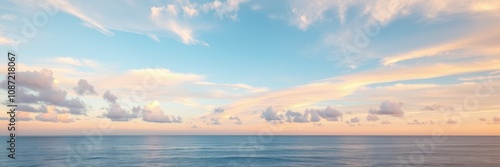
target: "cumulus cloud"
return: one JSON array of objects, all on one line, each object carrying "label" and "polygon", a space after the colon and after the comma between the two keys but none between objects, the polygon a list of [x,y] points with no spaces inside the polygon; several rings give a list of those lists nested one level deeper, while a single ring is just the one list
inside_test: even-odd
[{"label": "cumulus cloud", "polygon": [[108,90],[103,94],[103,98],[109,102],[112,103],[116,103],[117,97]]},{"label": "cumulus cloud", "polygon": [[400,102],[385,101],[381,103],[380,106],[379,110],[372,109],[371,108],[369,112],[370,114],[385,115],[391,115],[397,117],[403,117],[404,115],[404,113],[402,109],[403,104],[404,103]]},{"label": "cumulus cloud", "polygon": [[80,79],[78,82],[78,86],[73,89],[77,94],[81,96],[88,95],[97,95],[97,94],[94,89],[94,86],[90,85],[87,80],[83,79]]},{"label": "cumulus cloud", "polygon": [[130,112],[129,110],[124,108],[116,101],[119,99],[108,90],[104,93],[103,98],[107,101],[109,102],[109,106],[106,108],[106,112],[103,115],[103,117],[108,118],[113,121],[128,121],[133,119],[138,118],[141,116],[141,109],[139,106],[133,107]]},{"label": "cumulus cloud", "polygon": [[261,117],[262,118],[263,118],[267,121],[279,121],[281,120],[283,116],[280,116],[276,110],[271,106],[266,109],[266,110],[262,112]]},{"label": "cumulus cloud", "polygon": [[242,124],[242,123],[239,117],[237,116],[231,116],[230,115],[229,120],[235,120],[236,121],[235,124]]},{"label": "cumulus cloud", "polygon": [[223,113],[224,111],[225,110],[221,107],[218,107],[214,109],[214,113]]},{"label": "cumulus cloud", "polygon": [[211,118],[211,120],[210,124],[213,125],[221,125],[220,120],[219,122],[219,118]]},{"label": "cumulus cloud", "polygon": [[358,117],[353,117],[355,118],[351,118],[350,121],[352,123],[359,123],[360,121]]},{"label": "cumulus cloud", "polygon": [[308,113],[304,114],[300,113],[301,112],[296,112],[289,110],[285,113],[286,118],[286,122],[292,122],[303,123],[310,122],[308,118]]},{"label": "cumulus cloud", "polygon": [[338,121],[342,119],[342,113],[339,111],[329,106],[322,110],[320,109],[306,109],[303,113],[290,110],[286,111],[284,114],[277,111],[271,107],[267,108],[266,110],[262,112],[261,117],[262,118],[263,118],[267,121],[283,121],[293,123],[299,123],[318,122],[322,119],[324,119],[328,121]]},{"label": "cumulus cloud", "polygon": [[182,122],[182,118],[180,116],[174,117],[176,116],[170,116],[166,115],[159,105],[160,105],[158,101],[157,102],[156,100],[151,103],[147,105],[142,109],[142,113],[143,121],[149,122],[160,123],[180,123]]},{"label": "cumulus cloud", "polygon": [[132,119],[137,118],[140,116],[140,108],[138,107],[133,107],[132,112],[129,111],[121,107],[120,104],[116,103],[112,103],[106,110],[108,111],[104,114],[104,117],[108,118],[113,121],[128,121]]},{"label": "cumulus cloud", "polygon": [[[46,112],[42,106],[46,106],[51,105],[58,107],[66,108],[70,114],[81,115],[86,115],[86,107],[85,103],[78,98],[67,98],[67,92],[58,87],[59,81],[54,78],[52,70],[44,69],[38,71],[22,71],[18,72],[17,82],[16,89],[17,87],[16,96],[17,101],[25,111],[32,112]],[[39,105],[43,108],[36,109],[28,105]],[[6,79],[0,83],[6,85]],[[2,89],[6,89],[3,86]]]},{"label": "cumulus cloud", "polygon": [[367,121],[378,121],[379,119],[380,118],[376,115],[372,114],[368,114],[367,119]]},{"label": "cumulus cloud", "polygon": [[315,112],[319,114],[319,116],[320,116],[325,119],[329,121],[337,121],[342,120],[342,115],[343,115],[340,111],[329,106],[323,110],[314,110],[310,112]]}]

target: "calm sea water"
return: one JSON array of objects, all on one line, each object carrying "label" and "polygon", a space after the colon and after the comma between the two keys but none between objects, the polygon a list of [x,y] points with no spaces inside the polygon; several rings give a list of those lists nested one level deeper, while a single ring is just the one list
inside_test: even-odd
[{"label": "calm sea water", "polygon": [[17,137],[16,160],[7,159],[8,151],[4,150],[8,143],[4,142],[3,156],[0,160],[0,166],[402,166],[406,165],[421,166],[500,166],[500,137],[448,137],[444,139],[435,139],[430,136],[406,137],[328,136],[179,136],[107,136],[100,138],[95,136],[87,137]]}]

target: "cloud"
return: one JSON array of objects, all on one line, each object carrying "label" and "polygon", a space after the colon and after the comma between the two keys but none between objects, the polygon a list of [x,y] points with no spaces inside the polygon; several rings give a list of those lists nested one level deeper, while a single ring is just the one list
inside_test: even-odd
[{"label": "cloud", "polygon": [[500,123],[500,117],[495,117],[492,119],[493,123],[498,124]]},{"label": "cloud", "polygon": [[386,0],[363,1],[363,0],[342,1],[322,0],[311,2],[297,0],[289,2],[292,14],[291,23],[300,29],[305,30],[312,25],[334,17],[326,14],[336,14],[338,20],[343,26],[347,21],[372,22],[379,22],[383,27],[396,19],[411,15],[418,19],[431,20],[436,20],[442,18],[438,16],[454,14],[457,15],[462,14],[462,16],[472,16],[476,13],[495,13],[495,9],[500,8],[500,4],[493,0],[485,0],[478,2],[474,1],[458,0],[428,1],[422,0],[408,1]]},{"label": "cloud", "polygon": [[107,109],[106,107],[107,112],[105,114],[104,112],[104,117],[108,118],[113,121],[127,121],[131,120],[135,118],[139,118],[140,116],[140,111],[141,111],[140,107],[133,107],[132,112],[129,111],[121,107],[120,104],[116,103],[111,103]]},{"label": "cloud", "polygon": [[58,114],[55,110],[56,108],[52,106],[51,106],[47,108],[48,110],[48,112],[46,113],[42,113],[36,116],[35,119],[36,120],[44,122],[51,122],[56,123],[60,122],[63,123],[67,123],[74,122],[74,119],[70,118],[68,113]]},{"label": "cloud", "polygon": [[279,121],[281,120],[283,116],[278,115],[278,111],[277,111],[271,106],[266,109],[266,110],[262,112],[261,117],[262,119],[263,117],[266,121],[270,122],[271,121]]},{"label": "cloud", "polygon": [[214,109],[214,113],[223,113],[224,111],[225,110],[221,107],[218,107]]},{"label": "cloud", "polygon": [[90,85],[87,80],[83,79],[80,79],[78,82],[78,86],[74,88],[74,90],[77,94],[81,96],[88,95],[97,95],[97,94],[94,89],[94,86]]},{"label": "cloud", "polygon": [[65,0],[60,0],[56,1],[48,1],[55,4],[56,5],[65,12],[70,14],[78,18],[84,22],[84,26],[94,29],[108,36],[114,35],[113,34],[104,24],[100,22],[95,20],[87,14],[85,10],[81,10],[77,7]]},{"label": "cloud", "polygon": [[164,111],[160,108],[160,104],[157,100],[154,101],[147,105],[142,109],[142,113],[143,121],[149,122],[160,123],[180,123],[182,122],[182,118],[179,116],[176,117],[172,116],[165,115]]},{"label": "cloud", "polygon": [[151,7],[150,18],[155,24],[158,27],[173,33],[181,40],[181,42],[187,45],[195,45],[199,44],[203,45],[208,46],[208,44],[202,41],[195,38],[192,28],[180,22],[177,18],[177,6],[170,4],[166,6],[155,7]]},{"label": "cloud", "polygon": [[238,16],[239,6],[244,3],[248,1],[246,0],[227,0],[223,2],[222,2],[218,0],[214,0],[213,2],[207,3],[202,5],[202,9],[206,11],[212,10],[215,11],[215,14],[222,19],[227,17],[233,20],[237,20]]},{"label": "cloud", "polygon": [[275,122],[273,121],[281,122],[283,121],[291,123],[299,123],[318,122],[322,119],[324,119],[328,121],[338,121],[342,119],[342,113],[336,109],[333,108],[329,106],[322,110],[320,109],[307,109],[302,113],[289,110],[284,113],[281,113],[276,110],[272,107],[268,107],[265,111],[262,112],[261,117],[262,118],[269,122]]},{"label": "cloud", "polygon": [[185,16],[192,18],[192,17],[196,17],[198,15],[198,11],[195,7],[191,6],[186,6],[182,7],[182,9],[184,13]]},{"label": "cloud", "polygon": [[415,119],[411,122],[408,122],[409,125],[424,125],[428,123],[426,122],[420,122],[419,120]]},{"label": "cloud", "polygon": [[194,129],[201,128],[196,125],[193,125],[190,127]]},{"label": "cloud", "polygon": [[378,121],[379,119],[379,117],[377,115],[373,114],[368,114],[367,119],[367,121]]},{"label": "cloud", "polygon": [[457,124],[457,121],[450,119],[448,119],[446,123],[449,124]]},{"label": "cloud", "polygon": [[114,95],[108,90],[103,94],[103,98],[107,101],[111,103],[116,103],[117,99],[118,98]]},{"label": "cloud", "polygon": [[420,110],[427,111],[453,111],[456,109],[452,106],[448,105],[436,104],[432,104],[434,105],[427,105],[420,109]]},{"label": "cloud", "polygon": [[[113,36],[115,31],[134,33],[151,37],[156,41],[160,41],[158,37],[171,37],[178,38],[183,43],[189,45],[203,45],[208,46],[208,44],[197,38],[195,34],[200,31],[204,32],[209,31],[213,24],[217,24],[217,18],[228,18],[233,20],[237,20],[238,13],[241,5],[245,2],[244,0],[210,1],[204,3],[200,2],[180,1],[154,2],[147,2],[137,3],[125,1],[117,2],[105,2],[93,0],[82,2],[78,1],[58,0],[46,1],[60,11],[78,18],[81,21],[83,26],[97,31],[107,36]],[[36,1],[32,0],[27,2],[14,2],[20,10],[27,11],[33,10],[38,7]],[[196,19],[202,12],[209,13],[214,13],[215,17],[204,17],[204,19]],[[8,40],[3,40],[0,37],[0,44],[5,43],[12,43]],[[202,21],[205,19],[211,19],[207,22]],[[2,18],[8,18],[7,16],[1,15]]]},{"label": "cloud", "polygon": [[219,122],[219,118],[211,118],[211,123],[209,124],[214,125],[221,125],[220,120]]},{"label": "cloud", "polygon": [[289,110],[285,113],[286,121],[287,122],[292,122],[301,123],[305,123],[310,122],[308,118],[309,112],[307,112],[303,115],[302,113],[296,112]]},{"label": "cloud", "polygon": [[48,111],[46,106],[45,105],[41,105],[37,108],[32,107],[31,105],[23,104],[18,104],[17,108],[15,109],[18,111],[30,112],[37,113],[47,113]]},{"label": "cloud", "polygon": [[[58,88],[59,81],[54,78],[52,70],[43,69],[39,71],[30,71],[22,72],[24,71],[17,72],[17,85],[16,98],[18,103],[27,105],[31,104],[36,105],[54,105],[59,107],[63,107],[68,109],[69,113],[77,115],[86,115],[86,104],[78,98],[67,98],[67,91]],[[2,83],[7,84],[5,79]],[[4,89],[6,87],[1,87]]]},{"label": "cloud", "polygon": [[236,120],[235,124],[242,124],[242,123],[239,117],[237,116],[231,116],[230,115],[229,120]]},{"label": "cloud", "polygon": [[381,124],[391,124],[391,122],[389,121],[382,121]]},{"label": "cloud", "polygon": [[353,117],[355,118],[351,118],[350,121],[352,123],[359,123],[360,121],[358,117]]},{"label": "cloud", "polygon": [[484,118],[479,118],[479,122],[480,121],[486,122],[488,120]]},{"label": "cloud", "polygon": [[397,117],[403,117],[404,115],[404,113],[402,109],[400,108],[404,105],[403,104],[402,102],[397,102],[385,101],[380,104],[380,110],[370,109],[369,113],[371,114],[384,115],[391,115]]},{"label": "cloud", "polygon": [[[342,115],[343,115],[340,111],[329,106],[328,106],[323,110],[315,110],[319,115],[320,116],[325,119],[329,121],[337,121],[342,120]],[[313,112],[315,111],[310,111]]]}]

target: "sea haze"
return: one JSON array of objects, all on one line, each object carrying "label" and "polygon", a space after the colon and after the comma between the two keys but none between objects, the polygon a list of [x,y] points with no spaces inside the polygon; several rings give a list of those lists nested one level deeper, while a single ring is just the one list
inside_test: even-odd
[{"label": "sea haze", "polygon": [[48,136],[46,137],[17,137],[16,160],[7,159],[7,151],[4,151],[4,158],[0,158],[2,166],[397,166],[404,165],[427,166],[500,166],[500,137],[455,137],[437,138],[430,136],[105,136],[101,138],[97,137],[73,136]]}]

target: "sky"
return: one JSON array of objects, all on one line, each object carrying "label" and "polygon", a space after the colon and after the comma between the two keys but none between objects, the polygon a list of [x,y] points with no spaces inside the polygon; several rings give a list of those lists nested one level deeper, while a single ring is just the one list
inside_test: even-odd
[{"label": "sky", "polygon": [[[17,1],[1,0],[0,15],[0,50],[5,55],[10,51],[17,55],[16,73],[17,135],[226,135],[230,134],[267,135],[431,135],[437,133],[451,135],[500,135],[500,2],[496,0],[453,0],[431,1],[419,0],[397,1],[392,0],[352,1],[320,0],[315,1],[297,0],[207,0],[199,1],[177,0],[155,1],[99,1],[39,0]],[[7,87],[2,85],[2,109],[6,112]],[[7,57],[0,60],[3,65],[2,75],[7,75]],[[8,124],[8,114],[1,114],[0,124]],[[1,82],[6,85],[5,77]]]}]

